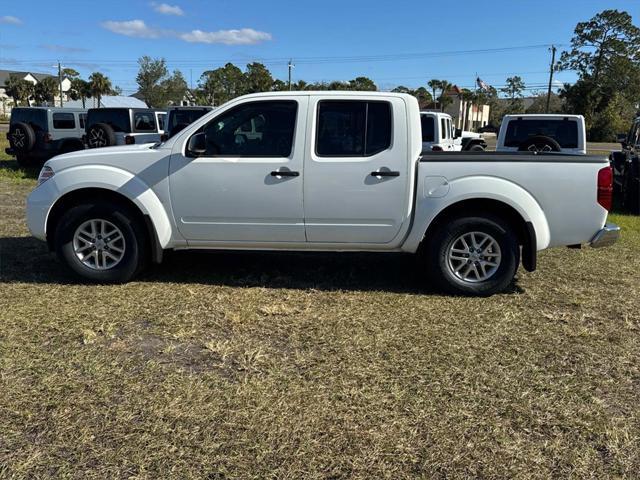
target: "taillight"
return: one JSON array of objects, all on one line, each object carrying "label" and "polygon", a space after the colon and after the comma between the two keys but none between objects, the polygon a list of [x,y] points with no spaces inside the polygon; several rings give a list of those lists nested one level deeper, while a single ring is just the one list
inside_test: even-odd
[{"label": "taillight", "polygon": [[432,151],[443,151],[443,148],[439,146],[433,146],[431,147]]},{"label": "taillight", "polygon": [[126,136],[125,139],[125,144],[129,145],[134,144],[135,144],[135,137],[131,136]]},{"label": "taillight", "polygon": [[613,191],[613,177],[612,168],[610,166],[600,169],[598,173],[597,194],[597,202],[604,208],[609,211],[612,207]]}]

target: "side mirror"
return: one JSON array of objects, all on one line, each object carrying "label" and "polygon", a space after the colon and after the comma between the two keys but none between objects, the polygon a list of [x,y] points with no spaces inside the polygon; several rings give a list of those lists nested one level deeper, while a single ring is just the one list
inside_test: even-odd
[{"label": "side mirror", "polygon": [[187,147],[187,152],[189,156],[196,157],[206,154],[206,137],[205,133],[197,133],[190,138]]}]

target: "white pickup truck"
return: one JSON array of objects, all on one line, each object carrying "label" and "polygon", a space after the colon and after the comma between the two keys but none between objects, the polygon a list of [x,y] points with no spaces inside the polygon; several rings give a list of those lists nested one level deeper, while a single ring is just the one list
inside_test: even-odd
[{"label": "white pickup truck", "polygon": [[507,115],[503,118],[497,140],[496,151],[501,152],[558,152],[579,155],[586,155],[586,134],[585,121],[583,115],[555,114],[521,114],[519,115]]},{"label": "white pickup truck", "polygon": [[[418,257],[434,284],[454,293],[488,295],[504,290],[512,281],[520,262],[530,272],[536,268],[536,252],[549,247],[586,244],[596,247],[610,245],[618,238],[619,228],[606,222],[611,200],[611,169],[606,158],[590,156],[437,152],[422,154],[420,111],[416,99],[406,94],[358,92],[302,92],[259,93],[237,98],[202,117],[164,143],[104,148],[60,155],[44,164],[38,184],[27,200],[27,221],[33,236],[46,241],[66,265],[82,277],[97,282],[126,282],[149,261],[160,262],[166,249],[223,249],[399,252],[424,253]],[[259,125],[260,134],[249,138],[241,133],[252,125]]]}]

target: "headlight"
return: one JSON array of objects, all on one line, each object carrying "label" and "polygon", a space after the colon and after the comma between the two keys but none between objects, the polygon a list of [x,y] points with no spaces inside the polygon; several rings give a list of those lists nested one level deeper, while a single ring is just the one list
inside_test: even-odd
[{"label": "headlight", "polygon": [[53,177],[55,173],[54,172],[52,168],[48,166],[44,166],[41,170],[39,174],[38,181],[38,186],[45,182],[47,180]]}]

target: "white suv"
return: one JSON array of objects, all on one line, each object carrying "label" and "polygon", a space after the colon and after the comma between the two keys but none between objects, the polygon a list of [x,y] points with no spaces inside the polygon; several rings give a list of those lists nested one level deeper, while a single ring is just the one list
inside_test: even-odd
[{"label": "white suv", "polygon": [[150,109],[126,108],[95,108],[88,111],[85,140],[88,148],[96,148],[129,144],[143,144],[160,142],[164,131],[166,112]]}]

